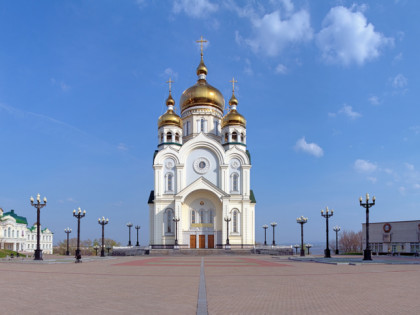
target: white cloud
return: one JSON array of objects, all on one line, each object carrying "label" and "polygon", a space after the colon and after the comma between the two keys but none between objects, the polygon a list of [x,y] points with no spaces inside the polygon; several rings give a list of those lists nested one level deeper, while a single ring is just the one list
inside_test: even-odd
[{"label": "white cloud", "polygon": [[407,86],[408,82],[407,78],[403,75],[401,74],[397,74],[392,80],[392,86],[395,88],[403,88]]},{"label": "white cloud", "polygon": [[207,0],[176,0],[173,5],[173,12],[177,14],[183,11],[187,15],[193,18],[206,18],[210,14],[216,12],[218,9],[218,5]]},{"label": "white cloud", "polygon": [[367,179],[373,183],[376,183],[377,182],[377,178],[375,177],[367,177]]},{"label": "white cloud", "polygon": [[304,137],[303,137],[297,141],[295,147],[296,150],[298,151],[302,151],[315,156],[316,157],[322,157],[324,153],[322,148],[318,145],[315,143],[307,143]]},{"label": "white cloud", "polygon": [[69,90],[71,88],[70,85],[69,85],[62,81],[58,82],[55,78],[51,78],[50,80],[52,85],[55,86],[59,86],[63,92],[65,92]]},{"label": "white cloud", "polygon": [[375,32],[374,27],[371,23],[367,23],[366,18],[360,9],[365,9],[365,7],[353,7],[349,9],[342,6],[338,6],[331,9],[323,21],[323,28],[316,36],[316,41],[318,46],[322,53],[322,57],[328,62],[348,65],[355,63],[361,65],[367,61],[375,58],[380,55],[380,49],[385,46],[393,44],[393,38],[388,38],[379,32]]},{"label": "white cloud", "polygon": [[252,76],[253,74],[252,66],[251,65],[251,61],[247,58],[246,57],[245,62],[244,72],[248,75]]},{"label": "white cloud", "polygon": [[420,184],[416,183],[413,185],[414,190],[415,189],[420,189]]},{"label": "white cloud", "polygon": [[409,129],[415,133],[416,135],[420,134],[420,125],[416,126],[413,126],[409,128]]},{"label": "white cloud", "polygon": [[254,37],[250,39],[246,39],[245,42],[252,48],[254,52],[260,52],[269,56],[276,56],[287,46],[291,44],[308,41],[312,39],[313,35],[313,31],[310,25],[310,18],[309,14],[305,9],[294,13],[290,13],[287,19],[282,19],[279,9],[273,12],[266,14],[261,18],[257,17],[251,17],[251,20],[254,32]]},{"label": "white cloud", "polygon": [[127,145],[123,143],[119,143],[117,147],[118,150],[123,151],[127,151],[128,149]]},{"label": "white cloud", "polygon": [[372,96],[368,98],[369,102],[373,105],[379,105],[380,103],[380,101],[378,97],[376,96]]},{"label": "white cloud", "polygon": [[354,119],[358,118],[362,116],[360,113],[353,111],[352,106],[347,105],[343,105],[343,107],[336,113],[328,113],[328,116],[331,117],[335,117],[339,114],[342,114],[352,119]]},{"label": "white cloud", "polygon": [[373,172],[377,169],[377,165],[366,160],[358,159],[357,159],[354,164],[354,169],[359,172],[365,172],[369,173]]},{"label": "white cloud", "polygon": [[278,64],[275,70],[276,73],[279,74],[286,74],[287,72],[287,67],[282,64]]},{"label": "white cloud", "polygon": [[178,73],[176,72],[171,68],[166,68],[163,73],[162,76],[166,78],[170,78],[169,77],[173,79],[177,79],[178,77]]}]

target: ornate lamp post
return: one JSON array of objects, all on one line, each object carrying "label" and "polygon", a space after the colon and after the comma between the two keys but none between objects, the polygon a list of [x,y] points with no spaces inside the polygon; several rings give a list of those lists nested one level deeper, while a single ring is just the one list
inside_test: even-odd
[{"label": "ornate lamp post", "polygon": [[67,246],[66,255],[69,256],[69,235],[72,231],[69,227],[65,229],[64,230],[67,235]]},{"label": "ornate lamp post", "polygon": [[108,225],[109,219],[107,218],[106,220],[103,216],[101,220],[101,218],[98,218],[98,222],[102,227],[102,238],[101,253],[101,257],[105,257],[105,250],[104,233],[104,227],[107,223]]},{"label": "ornate lamp post", "polygon": [[268,245],[267,244],[266,237],[266,232],[268,227],[269,226],[265,224],[265,225],[262,226],[264,230],[264,246]]},{"label": "ornate lamp post", "polygon": [[75,255],[76,260],[75,263],[79,263],[83,261],[81,261],[80,242],[80,219],[84,217],[86,214],[86,210],[83,210],[83,213],[82,211],[80,207],[79,206],[77,214],[75,209],[74,211],[73,209],[73,216],[77,218],[78,223],[77,242],[77,247]]},{"label": "ornate lamp post", "polygon": [[226,245],[226,249],[230,249],[229,236],[229,223],[231,220],[231,218],[227,216],[225,216],[224,221],[226,222],[227,232]]},{"label": "ornate lamp post", "polygon": [[301,248],[300,252],[300,256],[305,256],[304,246],[303,237],[303,226],[306,222],[307,223],[308,218],[302,216],[297,218],[297,223],[301,225],[301,244],[300,248]]},{"label": "ornate lamp post", "polygon": [[272,246],[275,246],[275,228],[277,225],[277,223],[275,222],[271,222],[270,226],[271,225],[273,229],[273,237]]},{"label": "ornate lamp post", "polygon": [[308,251],[308,255],[310,255],[310,249],[312,246],[312,245],[308,243],[307,245],[306,243],[306,247]]},{"label": "ornate lamp post", "polygon": [[128,246],[132,246],[131,241],[131,227],[134,225],[130,222],[129,221],[126,225],[129,229],[129,239]]},{"label": "ornate lamp post", "polygon": [[97,252],[99,248],[99,246],[98,245],[94,245],[93,248],[95,251],[95,256],[97,256]]},{"label": "ornate lamp post", "polygon": [[335,254],[337,255],[339,254],[338,239],[338,232],[342,229],[338,226],[336,226],[332,229],[336,232],[336,247]]},{"label": "ornate lamp post", "polygon": [[332,208],[330,212],[327,206],[326,209],[326,211],[324,215],[324,210],[321,210],[321,216],[325,218],[326,218],[326,248],[324,251],[324,258],[331,258],[331,256],[329,246],[329,219],[332,215],[333,217],[333,210]]},{"label": "ornate lamp post", "polygon": [[362,207],[366,208],[366,247],[364,251],[364,256],[363,260],[372,260],[370,247],[369,240],[369,208],[375,205],[375,195],[372,199],[372,201],[373,202],[369,203],[369,195],[367,192],[366,197],[366,201],[365,203],[361,202],[363,201],[362,197],[359,198],[360,204]]},{"label": "ornate lamp post", "polygon": [[299,244],[295,244],[294,247],[296,251],[296,256],[297,254],[298,248],[301,246]]},{"label": "ornate lamp post", "polygon": [[138,225],[136,225],[135,228],[137,231],[137,239],[136,246],[139,247],[140,246],[139,241],[139,229],[142,228]]},{"label": "ornate lamp post", "polygon": [[173,220],[174,223],[175,221],[175,238],[174,249],[178,249],[179,248],[178,245],[178,237],[177,239],[178,234],[177,229],[178,223],[180,220],[180,218],[176,217],[174,217]]},{"label": "ornate lamp post", "polygon": [[37,196],[37,200],[34,204],[34,199],[31,195],[30,199],[31,205],[37,208],[37,223],[36,221],[37,227],[37,243],[34,258],[34,260],[43,260],[42,255],[42,251],[40,247],[40,209],[46,206],[47,200],[45,196],[43,200],[44,201],[43,205],[40,200],[40,195],[38,192]]}]

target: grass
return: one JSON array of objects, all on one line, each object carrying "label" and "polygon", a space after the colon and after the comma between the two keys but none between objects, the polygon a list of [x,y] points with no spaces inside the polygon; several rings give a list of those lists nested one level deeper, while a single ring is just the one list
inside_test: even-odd
[{"label": "grass", "polygon": [[17,252],[11,250],[5,249],[0,249],[0,258],[6,258],[6,256],[9,256],[10,258],[11,254],[13,254],[15,258],[17,254]]}]

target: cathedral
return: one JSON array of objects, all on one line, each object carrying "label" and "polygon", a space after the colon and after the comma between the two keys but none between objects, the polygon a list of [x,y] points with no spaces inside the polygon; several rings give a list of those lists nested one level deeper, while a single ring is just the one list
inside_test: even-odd
[{"label": "cathedral", "polygon": [[171,80],[169,80],[169,95],[166,101],[167,110],[158,120],[158,145],[153,158],[154,180],[154,188],[151,192],[148,200],[150,215],[150,248],[223,248],[228,249],[253,247],[255,242],[255,200],[250,184],[251,157],[247,147],[246,120],[238,111],[238,100],[235,96],[235,82],[232,78],[232,95],[229,101],[229,111],[225,113],[225,100],[220,91],[207,82],[208,71],[203,58],[203,39],[201,39],[201,60],[197,68],[197,82],[182,93],[179,104],[180,108],[180,116],[175,112],[175,101],[171,94]]}]

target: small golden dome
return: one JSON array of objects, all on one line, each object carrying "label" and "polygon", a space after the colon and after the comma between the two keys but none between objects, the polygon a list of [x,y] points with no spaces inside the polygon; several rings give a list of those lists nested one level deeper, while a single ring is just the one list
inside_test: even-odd
[{"label": "small golden dome", "polygon": [[180,100],[181,112],[191,107],[199,105],[205,105],[214,107],[218,109],[223,113],[225,102],[224,98],[220,91],[207,83],[205,79],[199,79],[197,83],[183,92]]},{"label": "small golden dome", "polygon": [[234,94],[232,94],[232,96],[230,100],[229,99],[229,104],[230,106],[235,105],[235,106],[238,105],[238,100],[236,98]]},{"label": "small golden dome", "polygon": [[168,109],[166,113],[159,117],[158,122],[158,128],[163,127],[161,126],[171,125],[178,126],[176,127],[182,128],[182,122],[181,118],[173,111],[174,110]]},{"label": "small golden dome", "polygon": [[228,114],[223,117],[221,124],[221,128],[224,128],[225,126],[232,125],[238,125],[243,127],[246,128],[246,121],[244,117],[240,114],[238,113],[236,109],[231,109]]},{"label": "small golden dome", "polygon": [[174,106],[175,104],[175,102],[173,98],[172,97],[171,93],[170,93],[166,101],[166,105],[169,106]]},{"label": "small golden dome", "polygon": [[201,74],[207,75],[208,71],[207,68],[204,63],[203,58],[201,58],[201,61],[198,67],[197,68],[197,75],[199,76]]}]

